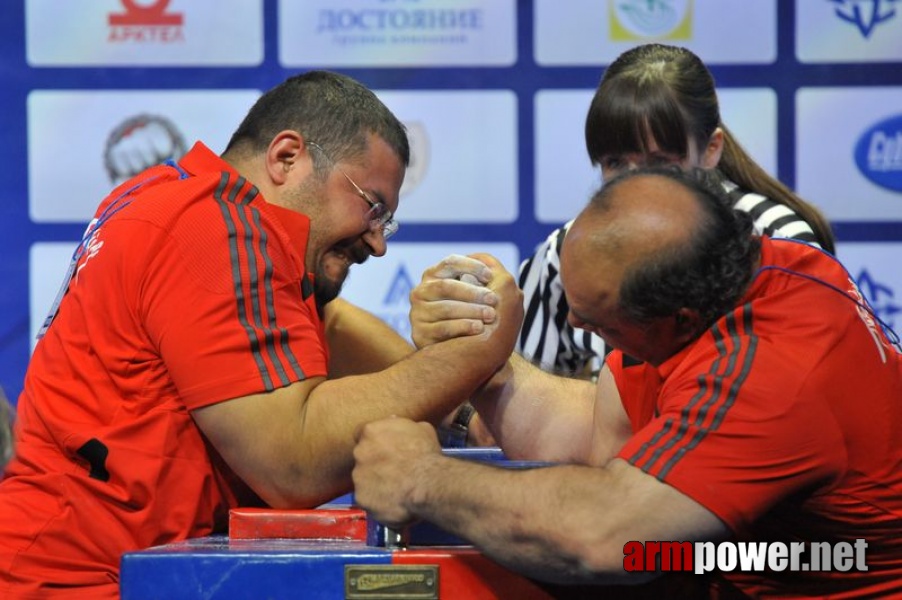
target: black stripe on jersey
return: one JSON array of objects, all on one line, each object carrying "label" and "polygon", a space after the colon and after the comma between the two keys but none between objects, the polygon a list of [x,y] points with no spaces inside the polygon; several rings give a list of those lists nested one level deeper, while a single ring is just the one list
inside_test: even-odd
[{"label": "black stripe on jersey", "polygon": [[[764,228],[764,233],[768,235],[772,235],[774,231],[778,230],[785,227],[790,224],[800,222],[798,217],[795,215],[788,215],[776,219]],[[799,231],[793,234],[792,239],[808,242],[817,242],[817,238],[813,231]]]},{"label": "black stripe on jersey", "polygon": [[[534,323],[537,312],[538,313],[542,298],[540,294],[534,293],[529,296],[529,301],[525,311],[523,323],[528,324]],[[521,289],[524,289],[533,259],[531,258],[528,263],[521,269],[520,278],[518,285]],[[521,348],[525,348],[530,327],[525,326],[521,328],[519,336],[520,338],[519,344]]]},{"label": "black stripe on jersey", "polygon": [[[241,324],[248,336],[251,352],[266,390],[270,391],[276,387],[264,356],[272,362],[281,387],[290,383],[276,346],[273,328],[263,324],[275,322],[272,283],[272,262],[268,254],[266,230],[261,226],[259,212],[249,204],[259,194],[254,185],[242,192],[247,182],[242,176],[237,179],[226,194],[229,184],[229,174],[224,172],[214,195],[219,204],[228,233],[231,264],[238,316]],[[240,259],[242,250],[246,253],[249,273],[246,281],[241,278]],[[286,358],[293,373],[302,376],[299,366],[290,351]],[[241,234],[228,206],[234,205],[241,225]],[[287,348],[287,331],[280,329],[281,349]],[[259,290],[261,271],[265,297],[261,300]],[[246,297],[250,302],[250,312],[246,307]],[[264,309],[267,317],[264,321]]]},{"label": "black stripe on jersey", "polygon": [[314,288],[313,284],[310,280],[306,273],[305,273],[301,281],[301,287],[302,299],[306,301],[308,299],[314,294]]},{"label": "black stripe on jersey", "polygon": [[524,288],[529,274],[529,272],[535,259],[535,255],[526,260],[520,269],[518,280],[518,286],[522,289]]},{"label": "black stripe on jersey", "polygon": [[[552,362],[556,369],[563,369],[564,373],[569,375],[577,370],[577,361],[573,351],[568,352],[565,340],[576,333],[568,323],[569,304],[565,293],[562,293],[555,307],[550,306],[550,297],[551,286],[547,286],[543,291],[543,302],[547,309],[543,321],[542,334],[538,349],[537,356],[543,356],[548,329],[548,322],[552,319],[553,327],[559,332],[558,342]],[[553,281],[560,277],[560,271],[559,266],[562,246],[569,229],[569,224],[565,224],[558,232],[555,241],[553,256],[557,259],[557,263],[548,263],[548,281]]]},{"label": "black stripe on jersey", "polygon": [[565,226],[561,227],[559,232],[555,241],[555,256],[560,257],[563,243],[566,236],[569,231],[569,224],[565,224]]},{"label": "black stripe on jersey", "polygon": [[[674,419],[669,417],[657,433],[629,458],[629,462],[662,481],[685,454],[698,446],[708,433],[719,428],[730,408],[734,405],[741,387],[750,372],[757,345],[757,337],[751,331],[752,321],[751,307],[747,304],[742,308],[744,328],[748,336],[748,342],[743,344],[736,325],[736,313],[731,313],[725,317],[726,328],[732,343],[732,350],[727,352],[723,334],[715,324],[711,329],[720,358],[713,361],[707,375],[699,377],[699,390],[681,411],[679,424],[674,431]],[[671,431],[673,435],[667,442],[657,447],[643,464],[639,464],[646,453],[653,448]],[[681,444],[658,470],[656,464],[662,457]],[[692,438],[686,438],[691,424],[696,428]],[[703,426],[712,410],[716,411],[708,426]],[[713,380],[713,385],[709,387],[707,383],[708,376]],[[695,408],[701,403],[696,413]]]},{"label": "black stripe on jersey", "polygon": [[248,335],[252,355],[267,391],[274,389],[273,385],[260,350],[260,343],[255,331],[248,321],[244,306],[244,289],[241,282],[239,247],[237,228],[232,218],[228,204],[232,200],[224,198],[224,193],[229,181],[229,173],[222,172],[219,184],[215,190],[214,197],[219,204],[223,219],[227,229],[229,242],[229,250],[234,289],[236,296],[237,312],[240,323]]},{"label": "black stripe on jersey", "polygon": [[[770,199],[760,195],[760,201],[750,208],[748,212],[756,223],[763,213],[772,208],[777,207],[782,205]],[[798,216],[793,215],[797,220]]]},{"label": "black stripe on jersey", "polygon": [[746,194],[745,191],[738,187],[735,187],[727,193],[727,196],[734,207]]},{"label": "black stripe on jersey", "polygon": [[[259,215],[256,210],[249,206],[249,202],[256,196],[256,188],[252,188],[239,199],[236,197],[245,183],[244,177],[240,177],[230,192],[229,201],[239,206],[238,217],[242,224],[244,249],[248,264],[248,284],[254,330],[262,332],[263,339],[259,342],[261,351],[265,352],[275,369],[275,375],[279,381],[279,387],[285,386],[290,382],[279,359],[274,352],[274,331],[269,327],[264,325],[265,321],[263,315],[264,305],[271,320],[274,314],[270,310],[272,293],[271,284],[272,265],[266,252],[267,238],[266,231],[259,227]],[[264,298],[260,299],[259,286],[261,278],[261,268],[264,285]],[[255,248],[255,232],[260,237]]]},{"label": "black stripe on jersey", "polygon": [[[249,207],[255,230],[259,232],[260,245],[258,249],[264,264],[264,285],[266,313],[269,317],[265,322],[269,323],[264,329],[267,348],[275,350],[275,338],[272,324],[276,323],[276,313],[274,304],[273,275],[273,264],[268,251],[267,234],[260,221],[260,214],[258,210]],[[304,379],[304,374],[288,343],[288,330],[282,327],[278,327],[278,343],[288,367],[296,378]],[[282,363],[277,352],[271,352],[273,361],[283,385],[288,385],[292,380],[285,373]],[[253,186],[248,198],[253,199],[257,194],[257,189]],[[265,321],[260,320],[261,327]]]},{"label": "black stripe on jersey", "polygon": [[[691,440],[674,454],[661,469],[657,477],[662,480],[668,475],[670,471],[684,455],[699,445],[709,432],[718,430],[727,413],[735,403],[738,394],[750,371],[756,352],[758,338],[752,332],[752,314],[751,307],[748,303],[743,309],[744,328],[748,335],[748,345],[742,345],[743,338],[738,335],[735,320],[735,313],[728,314],[726,321],[727,329],[733,343],[733,349],[729,357],[729,366],[724,376],[718,376],[712,367],[711,375],[715,378],[714,395],[700,410],[695,420],[696,431]],[[710,411],[716,407],[716,411],[708,427],[702,427]],[[742,361],[735,379],[731,378],[736,366],[736,362],[741,355]],[[683,420],[687,419],[688,413],[684,412],[682,416]],[[729,385],[723,390],[724,383]],[[680,428],[685,428],[682,421]]]},{"label": "black stripe on jersey", "polygon": [[[546,323],[551,314],[550,303],[551,287],[546,287],[542,290],[542,294],[538,296],[536,309],[542,311],[542,323]],[[542,327],[540,331],[540,336],[537,343],[534,356],[532,357],[534,361],[541,361],[544,353],[548,329],[547,327]],[[548,265],[549,279],[557,278],[557,269],[552,265]]]}]

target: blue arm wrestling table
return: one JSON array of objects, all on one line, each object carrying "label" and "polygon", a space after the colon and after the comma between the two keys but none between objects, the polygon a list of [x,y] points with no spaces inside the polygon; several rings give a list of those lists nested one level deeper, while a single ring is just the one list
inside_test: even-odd
[{"label": "blue arm wrestling table", "polygon": [[[488,599],[547,600],[552,597],[541,586],[492,562],[469,544],[425,522],[414,525],[401,535],[374,522],[364,511],[353,506],[353,496],[345,496],[314,510],[235,509],[231,512],[229,534],[199,538],[124,554],[121,561],[120,590],[122,600],[179,599],[203,600],[270,599],[353,599],[461,600]],[[486,461],[505,468],[530,468],[541,464],[508,461],[498,449],[449,449],[444,452],[462,459]]]}]

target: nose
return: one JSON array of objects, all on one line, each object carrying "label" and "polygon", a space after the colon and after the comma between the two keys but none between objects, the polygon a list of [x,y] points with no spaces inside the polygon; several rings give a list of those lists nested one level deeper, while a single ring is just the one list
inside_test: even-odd
[{"label": "nose", "polygon": [[385,255],[387,248],[387,243],[382,232],[382,228],[380,226],[379,228],[369,229],[363,234],[362,238],[370,250],[370,254],[376,257],[380,257]]}]

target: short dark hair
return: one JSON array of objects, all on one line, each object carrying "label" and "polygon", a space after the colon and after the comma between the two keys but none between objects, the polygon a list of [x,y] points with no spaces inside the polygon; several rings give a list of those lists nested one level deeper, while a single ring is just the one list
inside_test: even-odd
[{"label": "short dark hair", "polygon": [[621,285],[619,304],[624,316],[635,322],[642,323],[657,318],[675,315],[679,309],[686,308],[698,311],[705,329],[733,308],[746,290],[753,276],[753,267],[760,253],[760,238],[754,234],[752,218],[746,213],[733,209],[729,198],[715,176],[702,169],[685,171],[677,167],[661,168],[651,167],[628,171],[606,184],[592,199],[592,206],[606,211],[611,195],[625,181],[638,177],[653,175],[665,177],[681,185],[691,192],[701,210],[701,216],[686,236],[687,243],[671,244],[654,252],[626,273]]},{"label": "short dark hair", "polygon": [[369,133],[379,136],[391,147],[405,166],[409,165],[410,153],[408,139],[403,125],[373,92],[357,81],[345,75],[327,71],[310,71],[289,78],[260,97],[233,134],[225,150],[263,152],[278,133],[286,129],[297,130],[308,141],[315,142],[327,150],[331,158],[337,161],[361,155],[365,150]]}]

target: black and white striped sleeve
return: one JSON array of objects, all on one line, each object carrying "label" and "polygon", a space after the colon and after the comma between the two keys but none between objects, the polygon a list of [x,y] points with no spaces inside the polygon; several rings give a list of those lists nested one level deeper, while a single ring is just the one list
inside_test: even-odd
[{"label": "black and white striped sleeve", "polygon": [[759,233],[774,237],[790,238],[806,242],[819,247],[816,236],[810,224],[789,207],[757,193],[748,193],[725,181],[725,187],[734,203],[734,209],[749,213],[752,217],[756,229]]},{"label": "black and white striped sleeve", "polygon": [[584,373],[588,367],[595,371],[599,369],[605,353],[604,342],[599,337],[582,330],[576,330],[566,321],[569,309],[560,278],[560,248],[568,229],[572,225],[572,221],[551,233],[531,257],[520,264],[519,285],[524,293],[524,321],[516,348],[523,356],[545,370],[566,374]]}]

